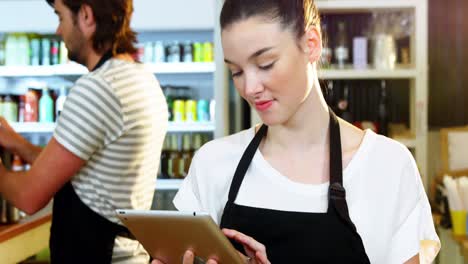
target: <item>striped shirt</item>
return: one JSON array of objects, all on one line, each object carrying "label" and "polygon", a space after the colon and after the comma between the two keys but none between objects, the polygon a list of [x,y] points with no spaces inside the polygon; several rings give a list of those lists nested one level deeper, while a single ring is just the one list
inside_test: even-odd
[{"label": "striped shirt", "polygon": [[[78,196],[91,209],[111,221],[119,223],[114,211],[121,208],[146,210],[150,209],[153,198],[162,145],[167,130],[168,114],[166,101],[158,82],[152,73],[144,69],[144,65],[117,59],[110,59],[98,69],[80,78],[70,92],[58,121],[53,137],[67,149],[87,162],[72,179],[72,184]],[[148,263],[149,256],[138,242],[121,237],[117,237],[114,244],[113,263]]]}]

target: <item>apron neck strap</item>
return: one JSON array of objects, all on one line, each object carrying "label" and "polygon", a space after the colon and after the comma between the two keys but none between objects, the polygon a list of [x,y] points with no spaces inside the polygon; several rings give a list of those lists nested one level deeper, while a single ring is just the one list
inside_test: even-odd
[{"label": "apron neck strap", "polygon": [[247,170],[260,144],[262,139],[266,136],[268,128],[264,123],[257,132],[244,153],[236,169],[231,185],[228,198],[228,203],[234,203],[243,180]]},{"label": "apron neck strap", "polygon": [[113,54],[111,50],[107,50],[109,51],[105,52],[96,65],[92,70],[93,71],[94,71],[101,67],[105,62],[113,57]]}]

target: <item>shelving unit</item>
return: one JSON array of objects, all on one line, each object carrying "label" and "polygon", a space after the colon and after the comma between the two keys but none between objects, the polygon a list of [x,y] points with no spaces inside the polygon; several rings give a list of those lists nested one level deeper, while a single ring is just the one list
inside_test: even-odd
[{"label": "shelving unit", "polygon": [[[173,133],[188,132],[195,133],[208,132],[212,132],[215,130],[215,126],[214,122],[169,122],[168,132]],[[27,122],[25,123],[14,123],[10,124],[15,131],[19,133],[52,133],[55,128],[55,123],[43,123]]]},{"label": "shelving unit", "polygon": [[410,66],[398,66],[393,70],[382,70],[370,68],[362,69],[354,69],[350,66],[343,69],[338,69],[330,68],[324,69],[319,69],[318,74],[321,79],[337,80],[368,79],[407,79],[416,78],[418,74],[417,70]]},{"label": "shelving unit", "polygon": [[157,179],[156,184],[156,190],[167,191],[174,191],[179,189],[183,181],[182,179]]},{"label": "shelving unit", "polygon": [[[151,41],[160,40],[167,41],[193,37],[197,41],[206,38],[207,34],[211,37],[216,21],[213,2],[209,0],[199,0],[192,3],[184,0],[164,1],[134,0],[134,12],[132,20],[132,28],[138,32],[141,41]],[[201,133],[212,134],[214,138],[226,135],[226,121],[221,119],[228,115],[223,112],[226,98],[224,92],[214,88],[216,65],[213,61],[208,63],[154,63],[146,64],[147,69],[156,74],[162,85],[190,86],[200,90],[199,95],[216,101],[216,115],[213,121],[207,122],[179,123],[169,122],[168,133]],[[5,16],[0,17],[0,34],[4,32],[33,32],[49,34],[55,32],[57,24],[57,18],[52,9],[44,1],[30,0],[5,0],[0,2],[0,9],[5,12]],[[64,65],[44,66],[0,66],[0,79],[6,79],[8,85],[22,78],[35,78],[54,81],[61,78],[71,82],[89,71],[84,67],[74,63],[69,63]],[[31,134],[32,138],[48,137],[54,130],[56,124],[24,123],[14,123],[13,128],[20,133]],[[170,190],[179,186],[181,180],[158,180],[159,189]],[[14,10],[24,10],[23,19],[19,22]],[[160,35],[163,39],[157,39]]]},{"label": "shelving unit", "polygon": [[[69,64],[46,66],[0,66],[0,77],[35,77],[58,76],[79,76],[88,73],[88,71],[84,66],[74,63],[67,63]],[[153,63],[144,65],[152,72],[156,74],[176,74],[199,73],[212,73],[215,71],[215,67],[214,63]]]},{"label": "shelving unit", "polygon": [[373,11],[410,10],[414,15],[414,29],[413,33],[410,37],[410,42],[411,66],[399,67],[391,71],[363,70],[351,70],[347,69],[340,71],[323,71],[324,78],[333,79],[404,79],[409,80],[410,108],[410,131],[414,138],[402,137],[397,136],[394,138],[408,147],[414,149],[415,158],[424,184],[427,190],[428,184],[428,157],[427,153],[428,135],[428,4],[427,0],[394,0],[390,1],[386,0],[317,0],[316,2],[320,12],[325,13],[353,13],[365,11]]}]

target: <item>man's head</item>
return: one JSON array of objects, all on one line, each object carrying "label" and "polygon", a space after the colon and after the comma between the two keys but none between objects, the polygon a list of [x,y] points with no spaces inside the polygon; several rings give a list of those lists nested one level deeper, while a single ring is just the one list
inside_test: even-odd
[{"label": "man's head", "polygon": [[111,49],[114,55],[124,53],[135,53],[136,33],[130,29],[130,22],[133,9],[133,0],[45,0],[52,6],[59,17],[59,25],[56,33],[62,37],[69,51],[69,58],[80,63],[84,62],[88,46],[96,52],[101,54]]}]

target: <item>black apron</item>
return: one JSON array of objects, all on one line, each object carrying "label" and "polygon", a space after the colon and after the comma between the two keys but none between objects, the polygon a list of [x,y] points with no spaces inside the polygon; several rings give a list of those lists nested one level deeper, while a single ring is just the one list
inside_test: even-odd
[{"label": "black apron", "polygon": [[[134,239],[126,227],[112,222],[95,212],[82,202],[74,190],[71,182],[67,182],[54,196],[50,242],[51,264],[75,264],[91,263],[102,264],[111,263],[115,238],[117,235]],[[103,56],[93,70],[93,71],[103,65],[106,61],[112,57],[112,52],[107,52]]]},{"label": "black apron", "polygon": [[[266,246],[268,259],[274,264],[279,263],[370,263],[365,251],[361,238],[349,216],[342,176],[342,162],[340,133],[338,121],[335,115],[330,108],[330,181],[328,205],[327,213],[314,213],[283,211],[250,207],[235,204],[236,198],[246,172],[262,139],[267,134],[267,126],[262,125],[242,156],[234,175],[231,185],[228,198],[221,221],[221,228],[228,228],[236,230],[252,237]],[[243,247],[240,243],[231,240],[238,251],[245,253]]]}]

